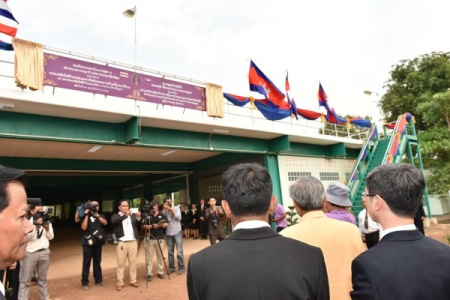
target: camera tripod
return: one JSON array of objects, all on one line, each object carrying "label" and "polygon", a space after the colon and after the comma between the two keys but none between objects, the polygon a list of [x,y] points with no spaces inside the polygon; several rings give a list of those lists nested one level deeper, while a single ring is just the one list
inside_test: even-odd
[{"label": "camera tripod", "polygon": [[[150,261],[149,253],[148,253],[147,249],[149,249],[151,239],[156,240],[156,244],[158,245],[158,249],[163,261],[165,269],[169,279],[170,279],[170,275],[168,269],[162,249],[160,242],[160,239],[156,236],[155,236],[150,233],[150,229],[145,228],[144,231],[144,241],[145,245],[144,249],[145,251],[146,271],[148,272],[149,268],[152,268],[152,261]],[[144,225],[154,225],[150,221],[150,217],[151,216],[147,215],[143,224]],[[146,289],[148,286],[148,281],[146,281]],[[140,244],[138,247],[138,253],[139,251]]]}]

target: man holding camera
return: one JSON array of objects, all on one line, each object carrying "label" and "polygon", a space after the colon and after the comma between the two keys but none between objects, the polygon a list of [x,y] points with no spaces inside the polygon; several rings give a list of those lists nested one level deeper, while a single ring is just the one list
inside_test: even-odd
[{"label": "man holding camera", "polygon": [[221,207],[216,207],[216,200],[214,197],[210,197],[208,202],[210,207],[206,209],[205,216],[206,221],[208,225],[208,233],[211,245],[216,243],[217,240],[221,241],[225,239],[224,229],[222,219],[225,215]]},{"label": "man holding camera", "polygon": [[123,277],[124,279],[124,270],[126,261],[128,258],[129,266],[130,285],[138,289],[139,285],[137,281],[137,273],[136,269],[138,249],[137,242],[139,240],[138,227],[138,223],[140,226],[141,212],[132,213],[127,199],[123,199],[119,201],[119,207],[118,205],[119,212],[111,216],[111,223],[114,227],[113,231],[119,241],[116,247],[117,261],[117,281],[116,290],[121,291],[124,284]]},{"label": "man holding camera", "polygon": [[[163,266],[164,266],[164,258],[162,252],[164,245],[164,233],[165,229],[168,225],[166,215],[158,211],[158,203],[155,201],[151,201],[148,205],[149,211],[145,211],[146,215],[144,220],[143,218],[142,228],[145,232],[144,242],[146,254],[147,278],[147,282],[151,282],[153,277],[153,259],[154,253],[156,250],[157,262],[157,271],[159,279],[163,279],[165,278]],[[146,210],[147,206],[143,209]]]},{"label": "man holding camera", "polygon": [[29,212],[31,216],[30,221],[34,226],[33,231],[28,234],[29,241],[26,249],[27,251],[25,258],[21,262],[20,276],[19,299],[22,300],[28,300],[29,294],[30,286],[34,271],[37,270],[37,282],[41,300],[46,300],[49,298],[47,290],[47,274],[50,262],[50,258],[49,241],[53,239],[54,237],[53,229],[49,215],[43,211],[42,203],[30,205],[30,210]]},{"label": "man holding camera", "polygon": [[168,226],[166,228],[167,245],[168,249],[169,269],[169,273],[175,273],[174,250],[175,245],[177,249],[178,271],[178,275],[184,274],[185,270],[183,248],[183,240],[181,228],[181,212],[179,207],[173,205],[172,199],[168,197],[165,199],[164,208],[166,210],[166,214],[168,222]]},{"label": "man holding camera", "polygon": [[103,215],[99,213],[99,203],[96,201],[91,201],[84,204],[84,216],[82,219],[81,228],[83,232],[82,241],[83,255],[82,276],[81,281],[83,290],[89,290],[89,275],[91,260],[93,261],[93,273],[95,281],[95,285],[103,287],[102,272],[101,265],[102,247],[105,243],[105,236],[103,226],[107,226],[107,221]]}]

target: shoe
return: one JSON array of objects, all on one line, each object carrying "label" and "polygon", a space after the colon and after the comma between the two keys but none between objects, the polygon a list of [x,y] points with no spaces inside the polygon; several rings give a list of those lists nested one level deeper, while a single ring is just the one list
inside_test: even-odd
[{"label": "shoe", "polygon": [[147,275],[147,282],[151,282],[153,277],[152,275]]},{"label": "shoe", "polygon": [[130,283],[130,285],[136,288],[140,287],[139,286],[139,283],[137,282],[133,282],[135,283]]},{"label": "shoe", "polygon": [[89,290],[89,286],[87,285],[83,285],[82,288],[84,291],[88,291]]},{"label": "shoe", "polygon": [[123,285],[117,285],[116,288],[117,291],[121,291],[123,287]]},{"label": "shoe", "polygon": [[181,275],[185,273],[185,270],[179,270],[178,275]]},{"label": "shoe", "polygon": [[165,279],[165,275],[163,274],[158,274],[158,277],[161,279]]},{"label": "shoe", "polygon": [[95,283],[95,285],[102,287],[104,287],[104,283],[102,282],[97,282],[99,283]]},{"label": "shoe", "polygon": [[175,273],[175,270],[169,270],[168,274],[170,274]]}]

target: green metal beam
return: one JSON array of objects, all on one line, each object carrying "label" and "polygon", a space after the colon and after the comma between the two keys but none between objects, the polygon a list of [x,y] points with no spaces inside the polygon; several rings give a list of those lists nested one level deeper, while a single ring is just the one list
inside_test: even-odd
[{"label": "green metal beam", "polygon": [[271,140],[269,142],[269,151],[272,152],[279,153],[277,152],[287,151],[291,150],[290,141],[288,136],[285,135]]},{"label": "green metal beam", "polygon": [[30,170],[74,170],[97,171],[97,170],[110,171],[168,171],[166,172],[175,171],[187,172],[191,170],[191,163],[185,163],[147,162],[137,161],[139,162],[128,161],[111,161],[89,160],[61,159],[29,158],[0,157],[0,163],[12,167]]}]

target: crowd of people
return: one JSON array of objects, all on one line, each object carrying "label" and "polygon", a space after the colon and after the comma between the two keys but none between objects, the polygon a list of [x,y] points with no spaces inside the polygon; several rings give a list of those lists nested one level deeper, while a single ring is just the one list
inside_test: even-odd
[{"label": "crowd of people", "polygon": [[[103,287],[101,263],[102,248],[105,243],[105,226],[112,224],[117,258],[116,291],[122,291],[126,280],[131,287],[140,287],[136,268],[139,245],[143,240],[146,263],[146,283],[153,281],[153,259],[156,254],[156,275],[161,279],[175,272],[179,275],[187,274],[187,290],[190,299],[418,299],[446,299],[450,293],[450,247],[425,236],[415,221],[424,219],[423,212],[419,211],[425,186],[424,176],[418,168],[407,164],[388,164],[377,167],[367,175],[365,192],[361,195],[364,207],[356,219],[350,209],[349,188],[341,183],[331,183],[326,190],[321,181],[312,176],[302,176],[290,186],[289,191],[295,210],[301,218],[298,224],[288,226],[285,209],[273,194],[271,178],[267,169],[255,162],[231,166],[222,176],[223,198],[219,203],[215,197],[199,200],[198,204],[184,205],[182,210],[167,197],[162,204],[150,200],[146,211],[133,210],[126,198],[118,202],[117,212],[108,220],[100,212],[99,202],[93,201],[75,216],[81,224],[83,256],[81,286],[84,291],[89,290],[89,274],[92,261],[95,285]],[[0,245],[0,270],[9,269],[16,279],[11,279],[11,292],[0,283],[0,299],[28,299],[31,280],[36,279],[41,300],[48,300],[47,273],[50,262],[50,242],[54,237],[52,224],[42,215],[42,202],[28,204],[24,187],[26,175],[23,171],[0,166],[0,234],[15,237]],[[188,263],[184,261],[183,240],[192,237],[196,239],[209,239],[211,246],[191,255]],[[125,279],[124,270],[128,262],[129,274]],[[167,248],[168,267],[163,256]],[[228,227],[228,237],[223,225]]]}]

